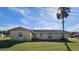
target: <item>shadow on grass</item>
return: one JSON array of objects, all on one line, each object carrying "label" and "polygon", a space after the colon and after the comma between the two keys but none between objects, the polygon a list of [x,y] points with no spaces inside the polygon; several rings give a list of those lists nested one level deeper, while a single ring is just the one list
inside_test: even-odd
[{"label": "shadow on grass", "polygon": [[[17,44],[23,43],[27,41],[14,41],[14,40],[0,40],[0,48],[8,48],[13,46]],[[65,42],[63,40],[38,40],[37,38],[36,40],[32,40],[32,41],[30,41],[30,42],[60,42],[61,43],[61,42]],[[71,41],[68,40],[66,40],[67,42],[72,43]],[[28,42],[29,42],[29,41]]]},{"label": "shadow on grass", "polygon": [[0,40],[0,48],[7,48],[12,47],[12,46],[17,44],[24,43],[24,41],[19,41],[7,40]]},{"label": "shadow on grass", "polygon": [[65,41],[69,43],[75,43],[67,39],[64,40],[62,39],[57,40],[57,39],[46,40],[36,39],[32,39],[32,42],[65,42]]}]

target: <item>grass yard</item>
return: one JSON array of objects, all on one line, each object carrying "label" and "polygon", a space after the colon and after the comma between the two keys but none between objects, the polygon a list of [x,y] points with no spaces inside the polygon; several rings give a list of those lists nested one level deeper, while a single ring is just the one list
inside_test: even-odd
[{"label": "grass yard", "polygon": [[[65,51],[66,49],[65,44],[64,46],[63,42],[20,42],[10,41],[10,37],[6,37],[4,38],[0,38],[0,40],[3,40],[1,41],[0,42],[0,50],[3,51]],[[79,51],[79,43],[77,39],[71,38],[73,39],[69,38],[70,41],[71,39],[72,43],[68,43],[68,44],[72,51]]]}]

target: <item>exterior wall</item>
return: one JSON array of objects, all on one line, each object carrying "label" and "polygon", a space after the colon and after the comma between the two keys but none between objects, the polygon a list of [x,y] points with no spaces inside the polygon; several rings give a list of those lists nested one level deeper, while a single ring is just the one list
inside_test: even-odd
[{"label": "exterior wall", "polygon": [[[10,31],[10,35],[12,39],[20,41],[31,41],[32,39],[32,33],[30,31],[22,30],[12,30],[14,31]],[[22,37],[20,37],[18,36],[20,32],[21,34],[22,32]]]},{"label": "exterior wall", "polygon": [[44,35],[44,33],[42,33],[42,37],[39,32],[33,32],[32,38],[37,39],[47,39],[45,38],[48,36]]},{"label": "exterior wall", "polygon": [[[56,39],[58,40],[62,38],[62,33],[53,33],[51,34],[50,33],[48,34],[48,33],[43,33],[43,32],[41,33],[42,34],[42,36],[40,35],[40,32],[33,32],[36,33],[36,36],[33,35],[33,38],[42,39],[42,40],[56,40]],[[64,36],[67,39],[68,38],[69,34],[65,33]],[[52,38],[50,39],[50,38],[48,38],[48,36],[52,36]],[[49,35],[50,34],[50,35]]]},{"label": "exterior wall", "polygon": [[65,39],[69,39],[68,38],[70,34],[69,33],[65,33],[64,35]]}]

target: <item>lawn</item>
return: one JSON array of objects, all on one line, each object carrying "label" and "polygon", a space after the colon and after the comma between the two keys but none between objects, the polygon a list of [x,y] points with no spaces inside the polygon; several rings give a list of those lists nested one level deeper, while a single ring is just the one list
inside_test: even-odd
[{"label": "lawn", "polygon": [[[11,42],[10,37],[6,37],[4,38],[0,38],[2,41],[0,41],[0,50],[3,51],[66,51],[66,48],[63,42],[18,42],[12,41]],[[79,51],[79,43],[77,39],[71,38],[73,39],[69,38],[70,41],[71,39],[72,43],[68,43],[68,44],[72,51]]]}]

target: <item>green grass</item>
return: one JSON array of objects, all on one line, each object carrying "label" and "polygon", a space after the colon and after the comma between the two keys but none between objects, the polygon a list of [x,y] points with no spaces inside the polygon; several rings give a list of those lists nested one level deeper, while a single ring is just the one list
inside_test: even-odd
[{"label": "green grass", "polygon": [[10,40],[12,38],[10,37],[0,37],[0,40]]},{"label": "green grass", "polygon": [[[0,50],[3,51],[65,51],[66,49],[66,47],[63,42],[19,42],[9,41],[10,39],[10,37],[7,37],[3,38],[4,41],[0,42]],[[70,41],[72,41],[72,43],[68,43],[68,44],[72,51],[79,51],[79,43],[77,39],[73,38],[69,38]],[[2,40],[3,39],[1,39],[1,40]]]}]

